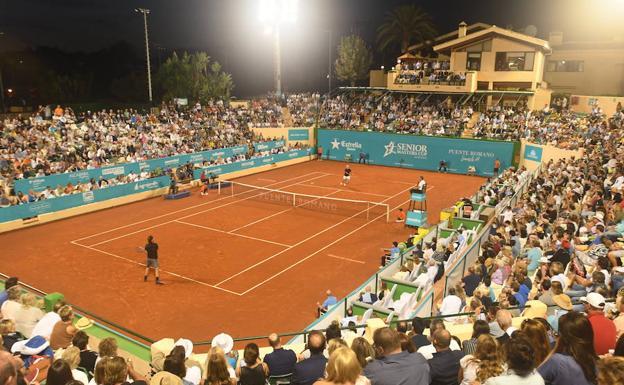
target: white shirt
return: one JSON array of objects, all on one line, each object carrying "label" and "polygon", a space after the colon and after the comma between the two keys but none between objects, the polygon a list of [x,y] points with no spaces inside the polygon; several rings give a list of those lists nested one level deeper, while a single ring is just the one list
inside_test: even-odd
[{"label": "white shirt", "polygon": [[473,359],[473,355],[469,354],[460,359],[460,365],[463,370],[463,377],[462,381],[460,385],[471,385],[477,378],[477,369],[479,368],[479,364]]},{"label": "white shirt", "polygon": [[424,180],[420,180],[417,186],[418,189],[422,191],[425,189],[426,185],[426,181],[423,179]]},{"label": "white shirt", "polygon": [[32,336],[37,336],[37,335],[45,337],[48,340],[55,324],[61,320],[60,316],[56,313],[52,312],[48,312],[50,313],[45,314],[41,320],[36,324],[32,331]]},{"label": "white shirt", "polygon": [[[462,301],[458,296],[454,295],[449,295],[443,299],[440,309],[440,314],[443,315],[455,314],[460,313],[462,305]],[[446,319],[452,321],[453,316]]]},{"label": "white shirt", "polygon": [[13,300],[8,300],[3,303],[1,308],[0,311],[2,313],[2,317],[5,319],[10,319],[15,320],[15,315],[21,306],[22,305],[18,302]]},{"label": "white shirt", "polygon": [[510,370],[507,374],[495,377],[492,377],[487,380],[484,385],[544,385],[545,383],[542,377],[537,372],[533,372],[533,373],[525,377],[521,377],[517,375]]},{"label": "white shirt", "polygon": [[[421,347],[416,351],[421,354],[428,360],[432,359],[433,358],[433,354],[436,353],[436,350],[432,343]],[[460,346],[457,343],[454,339],[451,339],[450,348],[450,350],[457,351],[461,350]]]},{"label": "white shirt", "polygon": [[87,376],[86,373],[85,373],[80,370],[76,369],[72,369],[72,373],[73,379],[81,382],[85,385],[88,385],[89,381]]}]

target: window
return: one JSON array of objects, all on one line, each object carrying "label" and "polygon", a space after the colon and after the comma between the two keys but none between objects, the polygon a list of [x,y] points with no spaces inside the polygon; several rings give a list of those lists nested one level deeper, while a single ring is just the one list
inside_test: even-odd
[{"label": "window", "polygon": [[535,52],[496,52],[495,71],[532,71],[533,69]]},{"label": "window", "polygon": [[546,70],[549,72],[584,72],[584,62],[577,60],[560,60],[558,61],[548,61]]},{"label": "window", "polygon": [[479,52],[468,52],[467,55],[466,69],[469,70],[474,71],[478,71],[480,70],[481,62],[481,53]]}]

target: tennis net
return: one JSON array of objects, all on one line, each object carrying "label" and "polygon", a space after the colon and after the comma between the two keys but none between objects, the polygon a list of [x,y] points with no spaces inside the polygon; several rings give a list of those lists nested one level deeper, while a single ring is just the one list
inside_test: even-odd
[{"label": "tennis net", "polygon": [[383,218],[387,223],[389,220],[389,213],[390,209],[388,204],[362,200],[357,200],[338,198],[328,196],[304,194],[295,192],[273,189],[236,182],[228,181],[220,181],[218,188],[219,194],[241,197],[241,201],[255,201],[284,206],[289,206],[295,209],[305,209],[314,211],[325,212],[342,216],[359,217],[373,220]]}]

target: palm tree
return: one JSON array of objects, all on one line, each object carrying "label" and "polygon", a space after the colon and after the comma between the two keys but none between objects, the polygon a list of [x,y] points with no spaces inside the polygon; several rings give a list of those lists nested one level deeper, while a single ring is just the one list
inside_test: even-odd
[{"label": "palm tree", "polygon": [[377,30],[377,36],[378,50],[385,51],[392,47],[400,47],[402,53],[406,52],[413,43],[425,43],[427,40],[435,37],[436,33],[432,18],[420,7],[413,5],[401,5],[386,14],[384,21]]}]

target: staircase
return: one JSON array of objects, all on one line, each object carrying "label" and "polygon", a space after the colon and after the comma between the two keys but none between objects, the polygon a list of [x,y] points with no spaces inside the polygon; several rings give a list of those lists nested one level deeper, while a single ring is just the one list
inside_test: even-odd
[{"label": "staircase", "polygon": [[464,138],[473,138],[473,129],[480,117],[481,113],[476,111],[474,111],[470,119],[462,133],[461,137]]}]

